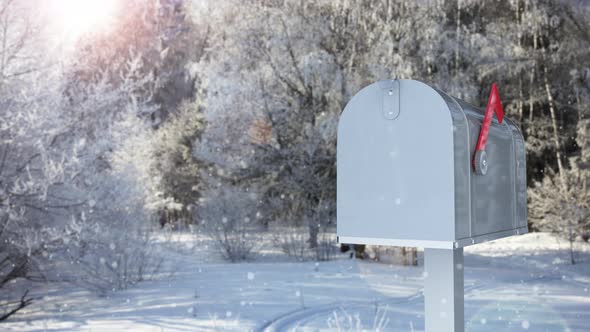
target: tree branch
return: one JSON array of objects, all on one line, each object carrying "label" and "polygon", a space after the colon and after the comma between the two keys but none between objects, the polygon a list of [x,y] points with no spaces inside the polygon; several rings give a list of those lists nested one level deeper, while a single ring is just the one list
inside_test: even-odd
[{"label": "tree branch", "polygon": [[[27,298],[27,296],[29,292],[29,290],[27,290],[22,296],[16,307],[11,310],[0,316],[0,321],[3,321],[7,319],[14,314],[19,311],[33,303],[34,299],[35,298]],[[8,303],[5,305],[10,305],[13,303]]]}]

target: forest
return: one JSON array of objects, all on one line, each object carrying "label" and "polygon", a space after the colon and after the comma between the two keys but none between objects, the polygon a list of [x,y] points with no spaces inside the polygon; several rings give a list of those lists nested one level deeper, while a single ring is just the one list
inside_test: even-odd
[{"label": "forest", "polygon": [[[168,260],[158,245],[164,235],[194,234],[212,239],[214,250],[228,262],[250,261],[261,254],[260,242],[269,241],[283,254],[300,260],[329,261],[339,253],[336,241],[336,135],[339,116],[349,99],[364,86],[383,79],[419,79],[474,105],[485,106],[493,82],[498,85],[507,116],[518,123],[526,140],[529,230],[555,234],[569,245],[568,264],[587,260],[588,253],[577,249],[585,246],[590,237],[590,4],[580,0],[359,0],[229,0],[207,1],[171,0],[108,0],[118,8],[108,15],[108,23],[86,27],[83,17],[66,26],[48,0],[0,0],[0,324],[19,316],[19,311],[44,300],[30,294],[38,286],[64,281],[103,297],[162,275]],[[416,264],[416,249],[400,248],[406,264]],[[385,249],[374,248],[356,255],[377,258]]]}]

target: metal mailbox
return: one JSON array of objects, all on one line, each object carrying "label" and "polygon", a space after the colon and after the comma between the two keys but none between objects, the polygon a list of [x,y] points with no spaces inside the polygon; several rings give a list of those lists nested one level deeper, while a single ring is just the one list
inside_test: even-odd
[{"label": "metal mailbox", "polygon": [[354,96],[341,115],[338,127],[337,156],[337,234],[341,243],[409,246],[444,249],[460,248],[473,244],[527,232],[527,203],[525,143],[517,125],[507,118],[501,123],[496,119],[492,120],[485,150],[486,160],[478,160],[479,174],[474,170],[474,153],[484,118],[484,111],[419,81],[411,80],[386,80],[369,85]]}]

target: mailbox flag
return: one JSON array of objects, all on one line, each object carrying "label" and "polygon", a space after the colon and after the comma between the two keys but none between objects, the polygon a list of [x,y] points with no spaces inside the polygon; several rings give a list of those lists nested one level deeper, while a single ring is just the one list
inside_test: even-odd
[{"label": "mailbox flag", "polygon": [[477,155],[478,151],[485,151],[485,148],[491,125],[493,114],[495,113],[499,123],[501,124],[503,120],[504,114],[502,105],[498,91],[496,83],[493,83],[491,91],[485,113],[484,118],[480,132],[473,161],[474,168],[476,168],[477,159]]},{"label": "mailbox flag", "polygon": [[[500,98],[496,83],[493,83],[492,86],[492,90],[491,90],[486,111],[486,114],[493,112],[489,109],[492,108],[494,112],[495,112],[498,119],[499,123],[502,123],[504,115],[503,107]],[[490,117],[491,119],[491,114]]]},{"label": "mailbox flag", "polygon": [[496,115],[499,123],[502,123],[504,115],[503,107],[502,106],[496,83],[493,83],[491,91],[486,109],[482,126],[476,148],[476,151],[481,151],[485,150],[486,143],[491,125],[493,114],[494,112]]}]

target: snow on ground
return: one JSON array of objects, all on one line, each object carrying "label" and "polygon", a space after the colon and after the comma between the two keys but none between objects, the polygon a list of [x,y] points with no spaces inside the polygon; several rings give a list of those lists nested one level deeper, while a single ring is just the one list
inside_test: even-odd
[{"label": "snow on ground", "polygon": [[[349,259],[342,256],[331,262],[295,262],[272,251],[252,262],[235,264],[224,263],[211,253],[212,246],[201,243],[191,249],[189,235],[180,242],[186,246],[183,250],[169,250],[170,258],[180,261],[176,274],[166,280],[144,282],[133,288],[101,298],[69,285],[54,283],[35,290],[35,294],[45,297],[0,326],[1,330],[12,331],[262,331],[372,330],[395,331],[423,331],[423,267],[395,266]],[[588,331],[590,327],[590,246],[578,244],[578,265],[570,265],[566,242],[558,240],[551,235],[534,233],[470,247],[465,249],[465,314],[468,331]]]}]

